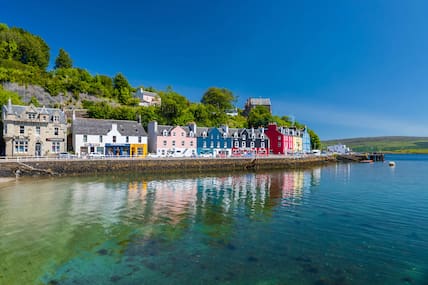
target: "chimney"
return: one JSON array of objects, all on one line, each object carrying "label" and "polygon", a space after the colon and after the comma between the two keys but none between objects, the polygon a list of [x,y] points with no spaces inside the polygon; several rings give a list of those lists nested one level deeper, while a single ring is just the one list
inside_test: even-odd
[{"label": "chimney", "polygon": [[73,109],[72,114],[72,120],[74,121],[76,119],[75,110],[76,109]]},{"label": "chimney", "polygon": [[195,122],[192,122],[188,124],[188,126],[191,132],[192,131],[194,133],[196,133],[196,127],[197,127]]},{"label": "chimney", "polygon": [[8,103],[8,112],[10,113],[12,110],[12,104],[11,99],[9,96]]}]

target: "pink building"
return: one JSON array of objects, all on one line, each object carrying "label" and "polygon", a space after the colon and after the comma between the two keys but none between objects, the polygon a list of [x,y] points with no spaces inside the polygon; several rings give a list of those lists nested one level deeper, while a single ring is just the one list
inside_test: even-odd
[{"label": "pink building", "polygon": [[195,137],[196,124],[191,124],[185,127],[179,126],[172,126],[158,125],[156,121],[148,123],[148,145],[149,153],[155,154],[162,157],[190,157],[196,155],[196,135]]}]

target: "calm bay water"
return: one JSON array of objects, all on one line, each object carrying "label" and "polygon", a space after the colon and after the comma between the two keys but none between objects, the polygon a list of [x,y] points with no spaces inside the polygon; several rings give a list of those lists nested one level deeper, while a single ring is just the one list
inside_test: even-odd
[{"label": "calm bay water", "polygon": [[166,178],[125,175],[105,177],[63,178],[31,180],[26,179],[0,185],[0,284],[312,284],[428,284],[428,155],[397,155],[388,157],[396,162],[396,168],[390,168],[387,163],[361,164],[342,164],[302,171],[226,174]]}]

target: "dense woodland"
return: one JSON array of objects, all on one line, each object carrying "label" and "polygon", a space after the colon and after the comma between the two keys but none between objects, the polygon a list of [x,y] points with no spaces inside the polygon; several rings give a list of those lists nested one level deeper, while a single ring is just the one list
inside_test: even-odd
[{"label": "dense woodland", "polygon": [[[241,109],[238,116],[228,116],[225,111],[235,108],[237,99],[233,92],[225,88],[211,87],[202,95],[200,102],[191,102],[184,96],[175,91],[170,86],[164,90],[157,90],[151,86],[142,87],[146,90],[158,93],[162,100],[161,106],[142,107],[138,105],[139,100],[133,97],[135,90],[122,73],[117,73],[113,78],[106,75],[91,75],[87,70],[73,66],[72,57],[63,49],[59,50],[55,59],[53,70],[48,70],[50,59],[50,49],[48,45],[42,38],[20,28],[8,26],[0,23],[0,83],[14,82],[23,85],[37,85],[42,87],[53,96],[70,92],[77,101],[81,94],[89,94],[103,100],[95,102],[87,100],[82,102],[83,106],[87,109],[89,116],[93,118],[134,120],[139,117],[145,128],[149,121],[156,120],[161,124],[178,125],[185,125],[190,122],[195,122],[199,126],[211,127],[226,124],[233,128],[237,128],[267,126],[268,122],[275,122],[281,126],[289,126],[294,125],[300,128],[304,127],[297,122],[293,122],[286,116],[271,115],[267,109],[261,106],[253,109],[247,117],[243,116]],[[0,84],[0,103],[5,105],[9,97],[14,104],[32,103],[37,106],[38,102],[36,98],[32,98],[29,102],[23,102],[18,94],[4,90]],[[320,142],[315,132],[309,130],[313,148],[319,148]]]}]

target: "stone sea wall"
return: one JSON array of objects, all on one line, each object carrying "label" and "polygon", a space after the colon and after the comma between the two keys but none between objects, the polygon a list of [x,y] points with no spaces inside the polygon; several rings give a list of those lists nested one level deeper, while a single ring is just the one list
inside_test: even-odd
[{"label": "stone sea wall", "polygon": [[185,159],[181,158],[173,159],[84,159],[73,159],[65,160],[61,159],[41,160],[6,160],[0,162],[0,176],[4,177],[27,176],[55,176],[78,175],[91,175],[124,172],[151,174],[197,172],[231,171],[254,170],[285,169],[293,169],[304,168],[328,164],[337,162],[334,157],[309,157],[296,159],[283,157],[281,158],[235,158],[219,159],[199,158]]}]

